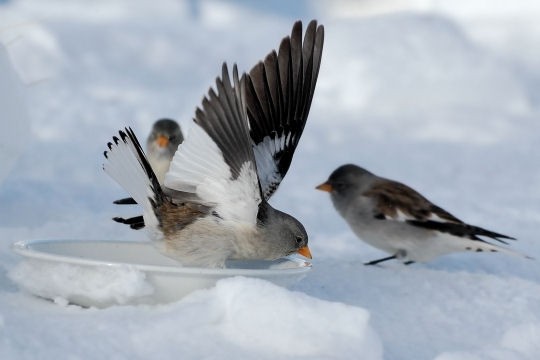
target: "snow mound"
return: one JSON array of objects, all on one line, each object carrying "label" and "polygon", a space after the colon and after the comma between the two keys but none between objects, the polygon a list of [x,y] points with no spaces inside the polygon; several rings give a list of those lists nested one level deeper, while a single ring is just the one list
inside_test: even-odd
[{"label": "snow mound", "polygon": [[[272,352],[276,355],[303,356],[354,358],[361,352],[363,359],[374,359],[381,358],[382,349],[379,340],[369,326],[369,312],[361,308],[347,305],[342,303],[325,301],[297,292],[291,292],[259,279],[235,278],[220,281],[212,292],[214,305],[223,311],[223,321],[220,328],[225,338],[238,345],[247,349]],[[238,336],[241,332],[245,336]]]},{"label": "snow mound", "polygon": [[29,86],[34,86],[42,81],[53,81],[58,74],[60,66],[64,60],[64,56],[55,36],[44,27],[37,24],[33,24],[30,26],[21,26],[18,31],[12,30],[10,32],[11,36],[16,36],[14,41],[10,43],[8,50],[13,62],[14,67],[20,75],[23,82]]},{"label": "snow mound", "polygon": [[34,261],[23,261],[10,270],[8,276],[23,289],[33,294],[51,299],[60,304],[66,304],[70,302],[79,303],[88,303],[89,298],[92,303],[102,304],[103,306],[115,303],[124,304],[135,298],[143,297],[152,294],[153,288],[145,279],[145,274],[129,266],[93,268],[82,266]]},{"label": "snow mound", "polygon": [[[93,359],[114,357],[120,359],[269,359],[358,359],[373,360],[383,359],[382,346],[378,336],[370,327],[370,314],[362,308],[318,299],[301,293],[287,290],[264,280],[238,277],[220,280],[214,288],[195,292],[178,302],[160,306],[115,306],[104,309],[84,309],[73,306],[63,308],[19,294],[0,294],[4,306],[0,319],[0,329],[4,334],[4,344],[0,343],[0,357],[8,359],[34,359],[36,354],[45,359],[64,358]],[[22,305],[26,311],[19,311]]]},{"label": "snow mound", "polygon": [[215,288],[194,293],[180,302],[181,306],[192,313],[207,316],[211,313],[217,335],[237,348],[258,358],[324,358],[355,359],[361,353],[363,359],[382,359],[382,347],[379,339],[369,325],[370,313],[362,308],[335,302],[326,301],[311,297],[303,293],[290,291],[263,280],[239,277],[219,280]]}]

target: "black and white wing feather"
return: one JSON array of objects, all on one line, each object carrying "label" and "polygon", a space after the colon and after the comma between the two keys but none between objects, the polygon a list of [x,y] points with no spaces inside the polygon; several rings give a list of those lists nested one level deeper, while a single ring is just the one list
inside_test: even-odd
[{"label": "black and white wing feather", "polygon": [[231,83],[226,63],[222,65],[222,77],[216,80],[217,94],[212,88],[203,100],[202,107],[196,110],[194,122],[187,137],[174,156],[164,182],[165,187],[180,192],[193,194],[205,205],[211,205],[221,219],[256,224],[256,217],[261,200],[259,183],[257,178],[256,165],[251,146],[243,93],[236,66],[233,71],[234,87]]},{"label": "black and white wing feather", "polygon": [[308,26],[302,43],[302,22],[294,23],[291,36],[283,39],[280,45],[278,54],[274,50],[261,62],[254,66],[246,77],[246,102],[250,128],[259,179],[264,198],[268,199],[275,191],[288,170],[295,150],[303,131],[309,112],[319,71],[322,53],[324,36],[324,28],[315,21],[311,21]]},{"label": "black and white wing feather", "polygon": [[498,233],[465,223],[448,212],[432,203],[423,196],[408,186],[401,183],[385,179],[382,179],[372,185],[369,190],[363,193],[362,195],[372,200],[374,205],[374,217],[382,221],[394,221],[405,222],[413,226],[450,234],[455,236],[468,238],[472,240],[476,240],[483,241],[479,236],[487,237],[505,244],[508,243],[502,239],[516,240],[509,236]]}]

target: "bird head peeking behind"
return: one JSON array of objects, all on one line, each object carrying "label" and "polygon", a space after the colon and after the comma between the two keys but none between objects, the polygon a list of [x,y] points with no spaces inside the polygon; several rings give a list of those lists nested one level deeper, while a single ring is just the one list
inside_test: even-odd
[{"label": "bird head peeking behind", "polygon": [[162,184],[166,173],[168,171],[170,163],[178,147],[184,140],[183,134],[180,126],[176,121],[169,119],[161,119],[155,122],[149,135],[146,142],[147,157],[157,177],[160,184]]},{"label": "bird head peeking behind", "polygon": [[182,143],[184,139],[180,125],[174,120],[164,118],[156,121],[153,126],[147,140],[146,148],[148,153],[155,153],[155,157],[166,157],[170,160],[178,148],[178,145]]}]

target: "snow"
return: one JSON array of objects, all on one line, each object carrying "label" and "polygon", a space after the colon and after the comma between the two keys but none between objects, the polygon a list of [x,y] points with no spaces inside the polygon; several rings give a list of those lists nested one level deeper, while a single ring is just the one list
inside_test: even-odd
[{"label": "snow", "polygon": [[153,293],[153,287],[146,281],[144,273],[127,265],[117,268],[104,267],[98,268],[92,268],[61,263],[53,264],[48,262],[32,261],[22,261],[9,271],[8,275],[10,279],[20,287],[30,293],[64,304],[71,300],[78,303],[86,303],[76,299],[89,299],[96,303],[104,306],[112,304],[126,304],[133,300]]},{"label": "snow", "polygon": [[21,140],[28,131],[29,126],[29,122],[24,103],[25,92],[13,67],[8,53],[0,42],[0,69],[6,69],[2,73],[2,80],[0,83],[0,109],[2,109],[2,118],[6,119],[5,121],[10,123],[9,131],[0,132],[0,182],[8,175],[24,148]]},{"label": "snow", "polygon": [[435,360],[456,360],[469,359],[473,360],[488,359],[499,359],[503,360],[522,359],[536,359],[540,350],[540,344],[538,340],[540,337],[540,328],[537,323],[524,323],[508,329],[500,340],[489,347],[486,347],[471,353],[457,352],[445,353],[438,356]]},{"label": "snow", "polygon": [[[17,0],[0,3],[0,39],[8,53],[0,50],[0,107],[2,111],[0,145],[7,145],[15,155],[1,155],[0,223],[0,359],[71,358],[183,358],[488,359],[536,359],[540,350],[540,262],[497,254],[456,254],[408,267],[395,263],[369,268],[361,263],[385,255],[358,240],[332,207],[328,195],[313,189],[339,165],[352,162],[383,176],[407,183],[462,220],[518,238],[511,248],[539,259],[540,253],[537,231],[540,220],[540,153],[538,146],[540,127],[540,74],[538,46],[540,4],[526,0],[495,6],[492,2],[384,0],[377,11],[347,13],[348,1],[272,7],[237,1],[94,1],[56,1]],[[144,139],[156,118],[174,117],[187,129],[195,108],[219,72],[221,61],[237,62],[244,71],[276,46],[298,16],[307,21],[313,16],[325,25],[326,38],[320,77],[308,123],[289,172],[272,200],[273,206],[296,216],[307,228],[315,266],[309,275],[290,290],[260,280],[235,278],[219,281],[214,288],[198,291],[177,302],[155,306],[129,305],[84,309],[61,301],[49,302],[20,290],[6,274],[17,271],[21,259],[9,250],[12,242],[31,239],[66,239],[145,240],[145,235],[111,222],[111,216],[137,214],[137,210],[112,206],[111,201],[126,195],[101,169],[106,142],[120,129],[129,125]],[[124,285],[134,292],[146,291],[142,280],[130,272]],[[27,86],[16,92],[15,71]],[[93,291],[115,296],[100,286]],[[27,106],[11,106],[25,100]]]},{"label": "snow", "polygon": [[375,334],[367,326],[369,315],[367,311],[354,306],[320,300],[298,292],[292,292],[258,279],[231,278],[219,282],[214,288],[193,293],[180,302],[158,306],[127,306],[103,309],[84,309],[73,306],[61,307],[51,304],[38,304],[43,301],[28,297],[18,299],[12,294],[1,296],[3,310],[1,328],[6,334],[0,352],[2,359],[103,358],[134,359],[213,358],[307,359],[336,357],[336,350],[352,360],[361,351],[367,359],[381,359],[381,345]]}]

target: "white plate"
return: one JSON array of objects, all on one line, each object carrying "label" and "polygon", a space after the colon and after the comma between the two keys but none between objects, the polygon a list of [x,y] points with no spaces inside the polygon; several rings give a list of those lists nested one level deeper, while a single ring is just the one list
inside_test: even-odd
[{"label": "white plate", "polygon": [[224,269],[182,267],[176,262],[158,252],[151,242],[105,241],[83,240],[40,240],[42,241],[18,242],[13,245],[13,250],[26,259],[9,272],[10,277],[22,288],[36,295],[58,301],[65,301],[83,306],[91,306],[102,307],[117,304],[151,304],[175,301],[198,289],[212,287],[219,279],[235,276],[255,277],[267,280],[282,286],[289,286],[303,278],[311,268],[311,263],[297,257],[288,257],[272,261],[228,261]]}]

